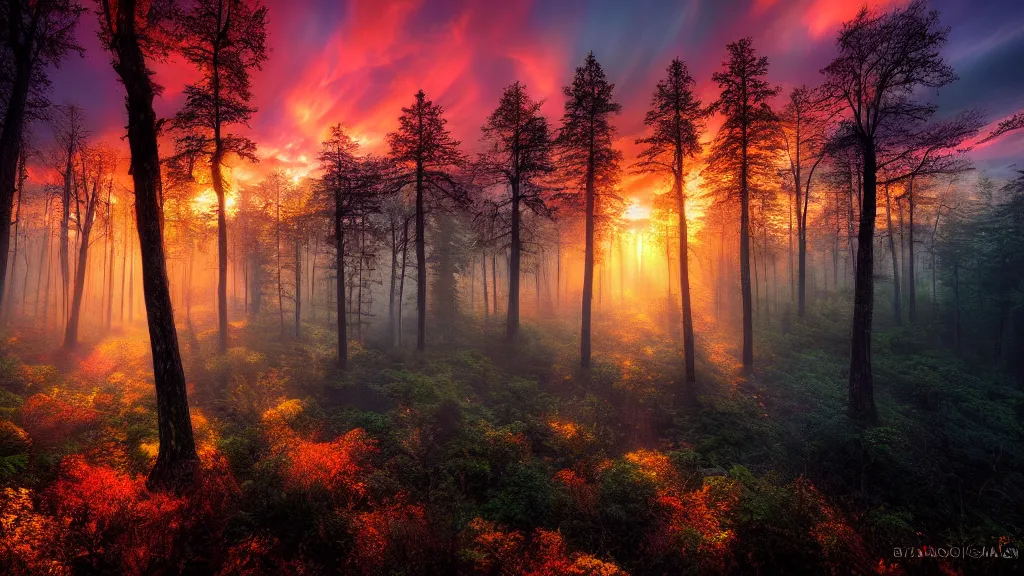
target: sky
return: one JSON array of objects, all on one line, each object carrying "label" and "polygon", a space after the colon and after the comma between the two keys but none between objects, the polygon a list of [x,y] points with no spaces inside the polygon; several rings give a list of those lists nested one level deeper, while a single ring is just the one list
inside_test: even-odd
[{"label": "sky", "polygon": [[[643,134],[642,120],[655,85],[674,56],[685,60],[706,103],[718,95],[710,76],[721,67],[727,43],[751,35],[756,50],[770,59],[769,80],[781,86],[785,95],[794,86],[820,83],[820,71],[833,57],[835,36],[842,22],[855,16],[863,1],[835,0],[266,0],[269,9],[268,62],[253,74],[255,103],[259,109],[248,127],[235,128],[257,142],[260,164],[233,166],[236,181],[251,183],[275,168],[299,177],[315,169],[316,150],[330,125],[343,122],[368,152],[385,152],[384,135],[397,127],[401,106],[409,106],[417,89],[444,107],[452,132],[470,153],[478,147],[480,128],[505,86],[519,79],[536,98],[545,100],[543,111],[556,126],[563,106],[561,90],[589,50],[594,52],[614,87],[623,111],[615,122],[627,163],[636,155],[635,139]],[[981,108],[992,125],[1024,106],[1024,0],[932,0],[943,25],[952,27],[943,54],[961,79],[932,96],[944,115],[968,108]],[[123,147],[125,116],[122,90],[95,36],[95,18],[90,11],[77,32],[85,57],[70,56],[60,69],[51,71],[53,101],[77,103],[85,109],[92,136]],[[1024,161],[1024,134],[1018,133],[977,148],[971,154],[978,167],[999,178],[1010,174],[1015,163]],[[158,116],[171,117],[183,103],[182,87],[197,76],[187,63],[175,60],[154,65],[157,81],[166,88],[156,104]],[[626,178],[626,192],[641,198],[660,185],[648,179]],[[869,0],[870,6],[890,7],[906,0]]]}]

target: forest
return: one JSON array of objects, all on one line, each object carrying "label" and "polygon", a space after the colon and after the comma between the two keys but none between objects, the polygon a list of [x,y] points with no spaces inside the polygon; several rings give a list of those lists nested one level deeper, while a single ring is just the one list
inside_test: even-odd
[{"label": "forest", "polygon": [[[698,574],[1008,574],[1024,568],[1024,193],[1024,97],[1019,86],[988,92],[984,81],[1020,79],[1021,51],[1007,71],[968,65],[993,43],[953,0],[835,3],[785,45],[767,20],[795,6],[823,10],[820,0],[750,2],[747,33],[707,33],[701,51],[632,29],[630,43],[663,42],[658,51],[617,53],[625,44],[572,28],[504,32],[541,8],[548,19],[570,14],[567,2],[492,9],[433,2],[218,0],[4,0],[0,19],[0,573],[20,576],[97,574],[606,576]],[[636,25],[637,19],[704,18],[697,1],[679,14],[654,1],[631,15],[596,1],[575,22],[605,30]],[[1020,43],[1024,12],[1012,1],[979,8],[978,16],[1009,24]],[[437,55],[479,63],[479,69],[416,66]],[[416,54],[420,31],[444,49]],[[501,45],[472,56],[480,37]],[[962,57],[961,25],[976,50]]]}]

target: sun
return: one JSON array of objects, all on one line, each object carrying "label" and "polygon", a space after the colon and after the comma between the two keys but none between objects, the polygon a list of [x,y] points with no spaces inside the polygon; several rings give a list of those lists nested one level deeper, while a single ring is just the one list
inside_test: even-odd
[{"label": "sun", "polygon": [[630,204],[623,213],[622,217],[627,220],[636,221],[649,219],[652,211],[650,206],[641,204],[638,199],[633,199]]}]

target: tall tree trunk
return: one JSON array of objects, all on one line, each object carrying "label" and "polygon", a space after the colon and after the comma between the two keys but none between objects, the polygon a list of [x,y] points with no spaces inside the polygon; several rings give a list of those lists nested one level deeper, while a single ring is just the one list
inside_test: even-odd
[{"label": "tall tree trunk", "polygon": [[857,245],[851,349],[851,358],[849,382],[849,393],[852,412],[858,417],[873,419],[875,412],[871,355],[871,342],[874,288],[873,281],[874,259],[874,228],[877,211],[877,189],[875,148],[873,140],[864,139],[861,146],[863,167],[863,185]]},{"label": "tall tree trunk", "polygon": [[345,309],[346,295],[344,263],[345,259],[344,227],[342,216],[343,212],[341,192],[340,188],[335,191],[335,216],[334,221],[336,245],[336,257],[337,275],[336,290],[338,355],[338,369],[347,370],[348,354],[347,314]]},{"label": "tall tree trunk", "polygon": [[[128,299],[128,322],[131,326],[134,322],[134,313],[135,309],[134,302],[134,264],[135,260],[134,255],[134,243],[129,243],[129,276]],[[136,221],[136,227],[138,227],[138,223]],[[168,300],[170,297],[168,292],[168,294]]]},{"label": "tall tree trunk", "polygon": [[894,321],[898,326],[902,323],[901,295],[900,282],[899,262],[896,255],[894,232],[892,222],[891,197],[888,185],[884,185],[884,189],[886,204],[886,221],[889,251],[892,263],[894,292],[893,297],[893,305]]},{"label": "tall tree trunk", "polygon": [[218,237],[218,272],[217,295],[218,317],[218,351],[223,354],[227,351],[228,343],[227,290],[228,244],[226,218],[226,198],[222,170],[222,154],[219,135],[216,144],[216,148],[211,160],[211,182],[217,197],[218,207],[217,225]]},{"label": "tall tree trunk", "polygon": [[401,270],[399,282],[398,301],[398,328],[397,332],[398,336],[398,343],[400,347],[402,342],[403,324],[404,294],[404,286],[407,273],[407,261],[409,228],[409,219],[406,218],[403,225]]},{"label": "tall tree trunk", "polygon": [[[17,268],[17,258],[19,250],[19,233],[20,229],[23,194],[24,183],[25,179],[23,175],[25,171],[24,163],[25,161],[23,154],[19,159],[19,164],[16,198],[16,206],[14,218],[14,226],[13,235],[14,239],[13,254],[11,260],[9,286],[6,305],[6,317],[9,321],[13,314],[14,290]],[[25,277],[28,277],[28,270],[26,265]]]},{"label": "tall tree trunk", "polygon": [[281,188],[279,181],[276,186],[277,192],[275,232],[276,230],[276,253],[277,275],[277,290],[279,310],[279,324],[280,334],[283,339],[285,330],[284,325],[283,294],[282,272],[281,249],[281,219],[280,215],[281,201]]},{"label": "tall tree trunk", "polygon": [[753,365],[752,301],[751,288],[749,214],[748,158],[748,146],[747,127],[745,121],[742,128],[741,165],[741,210],[740,233],[740,258],[743,335],[742,362],[744,371],[751,372]]},{"label": "tall tree trunk", "polygon": [[153,108],[154,88],[135,30],[136,6],[134,0],[117,0],[115,34],[112,43],[118,54],[118,60],[115,67],[127,92],[128,134],[135,196],[136,220],[142,259],[143,284],[147,309],[147,317],[154,367],[159,439],[158,457],[146,484],[153,489],[168,488],[180,489],[192,483],[199,462],[192,430],[184,375],[178,346],[164,253],[159,200],[161,193],[160,160],[157,141],[156,118]]},{"label": "tall tree trunk", "polygon": [[421,352],[425,350],[426,315],[426,286],[427,278],[425,248],[424,181],[424,169],[421,161],[417,159],[416,170],[416,246],[417,268],[417,351]]},{"label": "tall tree trunk", "polygon": [[[675,173],[674,189],[679,217],[679,276],[683,330],[683,341],[686,383],[692,385],[695,381],[695,344],[693,326],[690,287],[688,271],[688,224],[686,216],[686,199],[683,192],[683,170],[681,150],[677,150],[676,155],[677,162]],[[669,268],[671,268],[670,252],[667,259]]]},{"label": "tall tree trunk", "polygon": [[294,314],[295,330],[295,337],[297,340],[301,339],[301,315],[302,293],[302,284],[301,280],[302,268],[301,235],[300,229],[297,225],[295,240],[295,310]]},{"label": "tall tree trunk", "polygon": [[72,187],[74,183],[73,162],[73,148],[70,144],[67,151],[67,160],[65,166],[64,181],[62,191],[62,216],[60,234],[59,259],[62,282],[61,309],[61,318],[66,326],[69,285],[70,280],[69,245],[69,229]]},{"label": "tall tree trunk", "polygon": [[86,213],[79,232],[79,250],[70,314],[65,330],[63,346],[65,350],[72,350],[77,346],[78,338],[79,323],[87,270],[89,242],[94,221],[96,198],[99,193],[97,181],[94,185],[92,195],[88,195],[86,190],[87,184],[83,183],[82,190],[86,195]]},{"label": "tall tree trunk", "polygon": [[487,273],[487,264],[486,251],[481,251],[482,261],[482,271],[483,293],[485,313],[485,319],[490,319],[490,305],[488,292]]},{"label": "tall tree trunk", "polygon": [[509,268],[509,287],[506,337],[508,341],[514,341],[518,335],[520,316],[520,270],[521,262],[520,223],[521,219],[520,208],[519,183],[517,179],[513,179],[511,185],[512,191],[511,236]]},{"label": "tall tree trunk", "polygon": [[594,267],[595,213],[595,160],[593,151],[591,151],[588,161],[586,177],[585,202],[586,217],[585,224],[585,249],[584,272],[582,300],[582,319],[580,348],[581,356],[581,367],[589,370],[591,363],[591,320],[593,293]]},{"label": "tall tree trunk", "polygon": [[908,318],[911,323],[916,323],[916,288],[915,259],[914,216],[915,210],[914,187],[914,180],[912,177],[909,182],[908,197],[908,215],[909,219],[908,232],[908,258],[907,262],[908,268],[906,287],[908,299]]},{"label": "tall tree trunk", "polygon": [[112,329],[112,314],[114,282],[115,260],[115,246],[113,216],[113,210],[111,201],[111,197],[113,185],[113,178],[108,184],[107,207],[107,236],[109,243],[109,269],[107,281],[107,288],[106,327],[108,331]]},{"label": "tall tree trunk", "polygon": [[497,319],[499,306],[497,289],[498,285],[497,266],[497,251],[492,256],[491,262],[492,276],[492,301],[495,319],[496,317]]},{"label": "tall tree trunk", "polygon": [[398,277],[397,279],[399,245],[398,244],[398,228],[396,220],[392,219],[390,223],[391,249],[391,263],[389,293],[389,340],[392,346],[397,345],[397,325],[396,302]]},{"label": "tall tree trunk", "polygon": [[[49,266],[49,241],[51,233],[50,216],[50,206],[49,199],[44,196],[44,207],[43,222],[41,244],[39,251],[39,264],[35,286],[35,298],[33,316],[38,315],[40,297],[46,298],[46,292],[41,290],[44,267]],[[45,315],[43,321],[43,326],[45,326]]]},{"label": "tall tree trunk", "polygon": [[18,176],[18,162],[22,154],[24,123],[32,72],[32,68],[28,49],[23,48],[15,60],[15,73],[8,97],[6,111],[0,134],[0,300],[5,292],[8,255],[10,244],[11,221]]}]

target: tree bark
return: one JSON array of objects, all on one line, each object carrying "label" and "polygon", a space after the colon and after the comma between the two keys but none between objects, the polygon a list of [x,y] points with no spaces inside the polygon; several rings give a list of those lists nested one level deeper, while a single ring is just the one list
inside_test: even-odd
[{"label": "tree bark", "polygon": [[295,240],[295,310],[294,314],[295,330],[295,336],[296,340],[301,339],[301,315],[302,293],[302,284],[301,280],[302,266],[301,238],[300,229],[297,225]]},{"label": "tree bark", "polygon": [[79,252],[74,284],[72,300],[69,318],[65,330],[63,346],[65,350],[71,350],[77,347],[79,323],[87,269],[89,243],[95,216],[96,197],[99,193],[97,181],[94,185],[92,195],[87,194],[87,183],[83,183],[82,190],[86,195],[86,213],[79,232]]},{"label": "tree bark", "polygon": [[[685,376],[687,384],[693,384],[695,380],[695,364],[694,337],[689,279],[688,274],[688,224],[686,216],[685,197],[683,193],[682,170],[683,170],[681,149],[676,152],[676,170],[674,188],[679,218],[679,256],[680,286],[683,330],[683,341],[685,368]],[[671,269],[670,259],[668,264]]]},{"label": "tree bark", "polygon": [[5,293],[8,255],[10,245],[11,219],[18,176],[18,162],[22,152],[23,137],[25,114],[31,79],[31,63],[27,50],[23,48],[24,53],[17,56],[15,64],[15,75],[8,100],[2,128],[0,132],[0,306]]},{"label": "tree bark", "polygon": [[424,184],[424,169],[421,161],[417,160],[416,171],[416,246],[417,268],[417,351],[422,353],[425,349],[426,303],[426,285],[427,281],[425,247]]},{"label": "tree bark", "polygon": [[873,419],[875,414],[871,352],[872,321],[873,311],[874,228],[877,211],[876,200],[877,196],[876,161],[874,141],[865,138],[861,145],[863,168],[863,185],[857,245],[854,296],[853,325],[851,344],[851,358],[849,382],[850,408],[856,417]]},{"label": "tree bark", "polygon": [[152,489],[175,489],[180,491],[193,482],[199,462],[192,430],[184,375],[177,340],[163,245],[159,198],[161,194],[160,160],[157,140],[156,117],[153,107],[154,88],[135,29],[136,5],[134,0],[117,0],[112,45],[117,57],[115,68],[125,87],[131,167],[135,193],[136,221],[142,259],[143,284],[147,308],[147,318],[153,359],[157,406],[159,445],[157,460],[146,484]]},{"label": "tree bark", "polygon": [[892,222],[891,196],[888,185],[885,186],[886,206],[886,221],[888,237],[888,244],[892,263],[894,292],[893,295],[893,305],[894,321],[898,326],[902,323],[901,293],[900,284],[900,279],[899,262],[896,255],[894,232]]},{"label": "tree bark", "polygon": [[748,142],[746,121],[742,126],[741,164],[741,211],[740,234],[740,258],[743,335],[742,364],[745,372],[751,372],[753,365],[752,303],[751,286],[750,253],[749,214],[748,155]]},{"label": "tree bark", "polygon": [[511,183],[512,192],[511,235],[509,270],[509,287],[506,338],[510,342],[515,340],[518,334],[520,311],[520,276],[521,256],[520,233],[521,222],[520,207],[519,182],[514,178]]},{"label": "tree bark", "polygon": [[346,371],[348,360],[347,325],[347,315],[345,307],[346,297],[344,262],[345,257],[344,230],[342,218],[342,204],[341,191],[340,187],[335,190],[335,216],[334,220],[336,245],[336,264],[337,268],[336,301],[337,310],[338,368]]},{"label": "tree bark", "polygon": [[222,171],[222,153],[218,137],[215,150],[211,162],[211,182],[217,197],[218,207],[218,278],[217,291],[218,313],[218,349],[221,354],[226,353],[228,346],[227,291],[228,245],[226,218],[226,199]]},{"label": "tree bark", "polygon": [[914,216],[915,209],[914,188],[914,180],[912,177],[909,182],[908,197],[908,215],[909,219],[908,232],[908,269],[906,287],[908,299],[908,318],[911,323],[916,323],[916,288],[915,259]]},{"label": "tree bark", "polygon": [[589,156],[586,176],[585,205],[586,214],[585,223],[585,252],[582,303],[581,341],[580,346],[582,368],[589,369],[591,364],[591,320],[593,293],[594,267],[595,213],[595,173],[593,143]]}]

